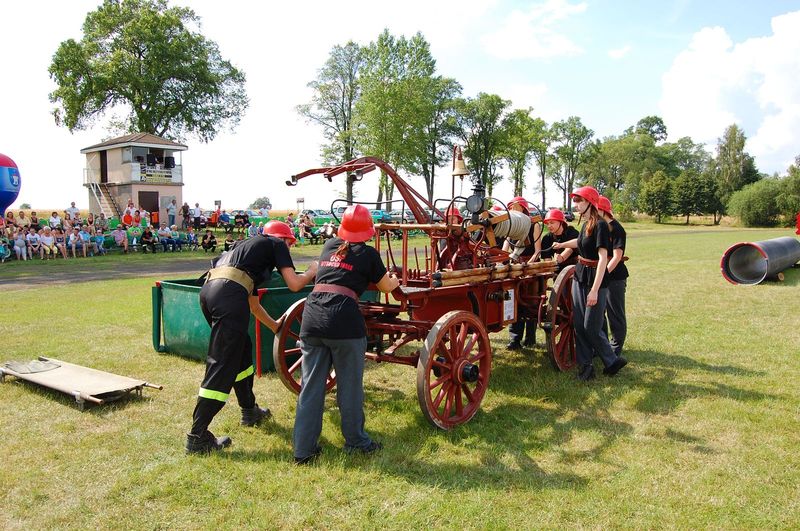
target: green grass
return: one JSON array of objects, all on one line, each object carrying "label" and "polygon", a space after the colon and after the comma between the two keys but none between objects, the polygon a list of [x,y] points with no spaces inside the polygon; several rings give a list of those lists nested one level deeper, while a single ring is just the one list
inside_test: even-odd
[{"label": "green grass", "polygon": [[[235,400],[219,414],[212,427],[217,434],[231,434],[235,445],[222,454],[206,458],[185,457],[182,447],[204,365],[153,351],[150,342],[150,287],[155,277],[4,291],[6,316],[1,325],[4,359],[29,359],[45,355],[165,385],[163,392],[145,390],[145,397],[79,412],[67,397],[8,379],[0,388],[2,443],[0,447],[0,527],[7,529],[64,528],[498,528],[627,527],[796,528],[800,517],[800,368],[799,269],[787,270],[785,282],[748,287],[729,285],[718,272],[721,253],[732,243],[787,235],[787,231],[660,227],[637,230],[631,226],[628,297],[629,333],[626,349],[630,364],[617,376],[579,385],[573,375],[553,372],[541,349],[513,353],[505,351],[506,332],[493,335],[494,363],[490,388],[474,420],[447,433],[428,426],[417,406],[414,368],[369,364],[365,375],[367,430],[386,445],[382,453],[372,458],[343,456],[335,400],[329,399],[323,431],[324,454],[316,466],[299,468],[290,464],[295,399],[274,375],[255,381],[260,404],[270,406],[276,419],[259,429],[240,428]],[[42,315],[43,300],[55,310]]]}]

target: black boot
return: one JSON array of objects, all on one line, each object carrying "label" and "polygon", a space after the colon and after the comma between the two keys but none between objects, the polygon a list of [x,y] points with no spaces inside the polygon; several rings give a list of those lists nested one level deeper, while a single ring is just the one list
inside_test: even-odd
[{"label": "black boot", "polygon": [[588,381],[595,378],[595,371],[593,365],[586,365],[580,369],[577,378],[581,381]]},{"label": "black boot", "polygon": [[611,365],[603,370],[604,375],[612,376],[617,374],[627,363],[626,357],[619,356]]},{"label": "black boot", "polygon": [[522,347],[521,343],[518,341],[511,341],[506,345],[507,350],[512,351],[516,351],[521,349]]},{"label": "black boot", "polygon": [[272,416],[269,409],[261,408],[256,404],[251,408],[242,408],[242,414],[241,425],[250,427],[257,426],[263,419],[268,419]]},{"label": "black boot", "polygon": [[208,454],[214,451],[218,451],[231,445],[232,441],[229,437],[225,436],[217,438],[210,431],[206,430],[202,435],[187,434],[186,450],[187,454]]}]

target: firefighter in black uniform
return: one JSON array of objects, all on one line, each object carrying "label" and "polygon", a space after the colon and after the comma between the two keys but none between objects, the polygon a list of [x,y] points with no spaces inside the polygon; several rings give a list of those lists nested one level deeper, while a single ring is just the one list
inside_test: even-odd
[{"label": "firefighter in black uniform", "polygon": [[[520,314],[515,322],[509,326],[509,342],[507,346],[508,350],[518,350],[522,348],[523,333],[525,336],[524,346],[529,347],[535,345],[535,336],[537,324],[536,316]],[[539,259],[542,241],[541,236],[542,230],[540,224],[532,221],[526,242],[516,242],[506,239],[502,246],[504,250],[511,251],[513,245],[526,245],[519,259],[521,263],[534,262]],[[521,196],[516,196],[508,204],[508,209],[530,215],[530,207],[527,201]]]},{"label": "firefighter in black uniform", "polygon": [[577,189],[570,194],[584,222],[581,228],[578,239],[552,245],[555,249],[576,248],[579,255],[572,286],[573,316],[573,326],[576,339],[576,355],[578,367],[578,379],[584,381],[595,378],[595,372],[592,363],[593,355],[597,354],[602,360],[605,367],[603,373],[612,376],[628,363],[626,359],[615,354],[603,329],[607,299],[608,278],[606,271],[610,247],[609,228],[598,212],[599,193],[594,187],[584,186]]},{"label": "firefighter in black uniform", "polygon": [[358,298],[371,283],[386,294],[398,287],[398,280],[387,272],[378,252],[366,243],[375,233],[371,215],[363,205],[351,205],[345,210],[337,236],[326,242],[321,253],[316,285],[306,300],[300,332],[300,346],[302,354],[302,388],[298,397],[293,438],[295,462],[303,465],[314,460],[321,452],[318,442],[322,427],[326,382],[332,366],[335,370],[337,382],[336,391],[345,451],[370,454],[381,449],[382,445],[371,439],[365,430],[363,379],[364,357],[367,347],[366,326],[358,304]]},{"label": "firefighter in black uniform", "polygon": [[305,273],[297,275],[288,248],[295,240],[290,227],[279,221],[271,221],[265,226],[264,236],[257,236],[236,244],[230,251],[222,255],[210,271],[200,293],[201,308],[211,329],[205,374],[194,411],[192,430],[187,436],[186,449],[188,453],[206,453],[229,446],[231,442],[229,437],[215,437],[208,429],[209,424],[225,404],[233,387],[242,413],[241,424],[252,427],[271,415],[269,410],[258,407],[252,388],[254,375],[251,355],[252,346],[248,331],[250,313],[275,333],[282,323],[271,318],[258,301],[256,288],[271,276],[273,269],[277,268],[291,291],[298,291],[312,281],[318,267],[314,262]]},{"label": "firefighter in black uniform", "polygon": [[609,260],[607,268],[608,278],[608,299],[606,312],[610,334],[610,343],[617,357],[621,354],[627,332],[627,325],[625,309],[625,297],[627,280],[629,273],[624,260],[626,244],[626,233],[623,227],[613,216],[612,205],[609,199],[601,195],[599,199],[598,209],[603,218],[609,225],[612,255]]},{"label": "firefighter in black uniform", "polygon": [[557,271],[566,267],[577,263],[577,253],[571,248],[566,248],[556,252],[553,248],[553,244],[557,242],[562,243],[578,238],[579,234],[575,228],[567,223],[566,219],[563,213],[560,209],[550,209],[543,220],[549,232],[542,239],[542,250],[539,256],[543,259],[550,259],[555,256],[557,263]]}]

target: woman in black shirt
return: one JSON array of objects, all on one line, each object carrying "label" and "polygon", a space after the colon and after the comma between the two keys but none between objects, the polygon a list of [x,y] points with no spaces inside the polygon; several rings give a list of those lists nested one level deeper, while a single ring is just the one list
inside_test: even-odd
[{"label": "woman in black shirt", "polygon": [[600,355],[605,367],[603,373],[610,376],[615,374],[628,363],[625,358],[617,356],[614,352],[603,329],[607,299],[607,291],[608,279],[606,274],[610,244],[608,224],[600,217],[597,208],[599,193],[593,187],[585,186],[575,190],[570,194],[583,222],[578,239],[570,242],[553,244],[554,249],[577,247],[579,257],[572,285],[573,313],[573,324],[576,340],[576,356],[579,370],[578,379],[584,381],[594,378],[595,374],[592,359],[594,354]]},{"label": "woman in black shirt", "polygon": [[598,210],[603,218],[609,225],[611,249],[612,254],[607,265],[608,285],[607,317],[611,336],[610,343],[616,355],[620,355],[625,341],[627,330],[627,325],[625,309],[625,298],[627,279],[629,275],[626,265],[623,260],[626,246],[626,233],[623,227],[614,217],[610,200],[604,196],[599,197]]},{"label": "woman in black shirt", "polygon": [[300,333],[300,346],[302,354],[302,388],[298,398],[293,438],[295,462],[301,464],[311,462],[322,452],[318,442],[322,427],[326,382],[332,365],[336,372],[337,382],[337,401],[341,418],[341,428],[345,441],[345,451],[369,454],[380,449],[381,444],[372,440],[364,430],[363,391],[364,355],[367,347],[366,326],[358,305],[358,299],[370,284],[375,284],[380,291],[387,293],[395,289],[399,284],[396,278],[388,274],[378,252],[366,243],[375,233],[370,212],[362,205],[350,205],[345,212],[337,236],[326,242],[320,256],[316,284],[313,291],[306,299]]}]

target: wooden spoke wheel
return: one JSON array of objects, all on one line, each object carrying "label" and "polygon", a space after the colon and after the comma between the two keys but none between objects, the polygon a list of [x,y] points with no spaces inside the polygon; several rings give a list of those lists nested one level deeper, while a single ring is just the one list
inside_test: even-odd
[{"label": "wooden spoke wheel", "polygon": [[[304,298],[291,305],[285,313],[285,320],[280,330],[276,333],[273,344],[273,358],[276,371],[281,380],[288,389],[296,394],[300,393],[302,381],[302,357],[299,345],[299,334],[305,300]],[[333,366],[326,382],[326,393],[335,387],[336,379],[335,372]]]},{"label": "wooden spoke wheel", "polygon": [[491,368],[491,350],[488,334],[484,325],[475,314],[465,311],[450,311],[439,318],[427,336],[417,365],[417,395],[421,410],[429,421],[437,427],[446,430],[469,421],[477,412],[488,385]]},{"label": "wooden spoke wheel", "polygon": [[549,357],[554,367],[562,371],[567,371],[576,365],[575,338],[572,321],[573,307],[571,291],[575,266],[571,265],[563,269],[557,276],[548,301],[547,321],[544,327],[546,334],[546,340]]}]

